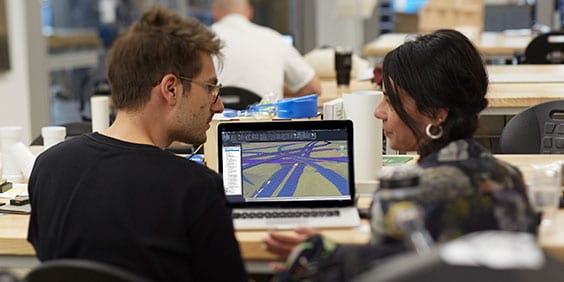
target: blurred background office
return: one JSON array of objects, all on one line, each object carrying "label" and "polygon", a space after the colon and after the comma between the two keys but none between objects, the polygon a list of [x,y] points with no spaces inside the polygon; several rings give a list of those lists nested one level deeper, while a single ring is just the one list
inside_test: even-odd
[{"label": "blurred background office", "polygon": [[[165,6],[183,15],[192,16],[209,25],[213,21],[211,13],[213,0],[1,0],[4,5],[5,24],[0,23],[0,39],[5,38],[7,43],[0,51],[7,53],[8,64],[0,64],[0,104],[4,107],[0,113],[0,125],[19,125],[25,128],[24,139],[29,141],[38,134],[42,126],[86,119],[90,118],[88,98],[97,91],[104,91],[104,53],[114,37],[139,15],[144,7],[154,5]],[[302,55],[322,46],[345,46],[351,48],[356,55],[363,56],[363,46],[381,34],[393,32],[417,32],[420,8],[428,1],[419,0],[250,0],[255,10],[254,23],[270,27],[285,35]],[[552,30],[559,30],[562,24],[563,0],[484,0],[484,31],[502,31],[508,29],[529,29],[536,24],[545,26]],[[365,57],[372,65],[378,62],[378,58]]]}]

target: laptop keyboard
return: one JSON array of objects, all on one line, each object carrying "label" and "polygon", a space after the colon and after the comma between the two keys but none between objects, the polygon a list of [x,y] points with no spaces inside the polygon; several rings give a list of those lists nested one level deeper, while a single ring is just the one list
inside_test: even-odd
[{"label": "laptop keyboard", "polygon": [[319,210],[318,209],[314,210],[309,210],[275,211],[240,211],[232,213],[232,219],[253,218],[297,218],[301,217],[305,218],[316,217],[337,217],[340,215],[340,211],[336,209]]}]

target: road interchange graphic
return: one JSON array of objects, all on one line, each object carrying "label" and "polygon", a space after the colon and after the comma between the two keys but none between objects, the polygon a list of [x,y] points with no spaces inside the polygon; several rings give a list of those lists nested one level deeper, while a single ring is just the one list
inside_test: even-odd
[{"label": "road interchange graphic", "polygon": [[245,198],[293,197],[306,196],[338,196],[349,195],[347,141],[298,141],[290,143],[286,142],[282,143],[275,142],[255,143],[241,143],[243,153],[241,157],[243,177],[243,189]]}]

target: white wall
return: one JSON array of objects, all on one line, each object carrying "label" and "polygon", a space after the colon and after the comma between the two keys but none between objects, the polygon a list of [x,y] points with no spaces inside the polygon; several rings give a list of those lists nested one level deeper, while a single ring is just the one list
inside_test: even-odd
[{"label": "white wall", "polygon": [[9,71],[0,73],[0,126],[13,125],[23,126],[24,130],[23,142],[27,144],[40,133],[40,127],[50,124],[49,103],[49,92],[45,41],[41,31],[40,0],[6,0],[9,49],[11,67]]},{"label": "white wall", "polygon": [[317,30],[316,35],[317,47],[324,45],[350,47],[355,53],[360,55],[364,41],[364,33],[363,18],[348,16],[340,14],[337,10],[337,4],[338,0],[316,0],[316,24]]}]

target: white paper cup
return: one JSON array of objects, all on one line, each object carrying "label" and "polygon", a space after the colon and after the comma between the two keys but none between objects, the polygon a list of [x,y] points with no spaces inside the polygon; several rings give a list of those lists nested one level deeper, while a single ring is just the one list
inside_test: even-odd
[{"label": "white paper cup", "polygon": [[16,143],[21,142],[22,138],[23,131],[22,127],[18,126],[5,126],[0,128],[0,149],[2,152],[2,176],[11,182],[18,183],[23,182],[23,177],[22,173],[19,169],[15,160],[12,155],[8,153],[9,148]]},{"label": "white paper cup", "polygon": [[93,132],[101,131],[109,127],[110,123],[110,117],[109,119],[110,111],[110,98],[107,96],[92,96],[90,100],[91,102],[92,129]]},{"label": "white paper cup", "polygon": [[22,175],[26,178],[24,179],[29,179],[35,160],[34,154],[30,151],[29,147],[21,142],[17,142],[9,147],[7,153],[11,156],[15,163],[17,168]]},{"label": "white paper cup", "polygon": [[46,126],[48,127],[43,127],[41,130],[41,134],[43,139],[44,149],[46,149],[60,142],[64,141],[64,140],[66,136],[66,128],[62,126]]}]

